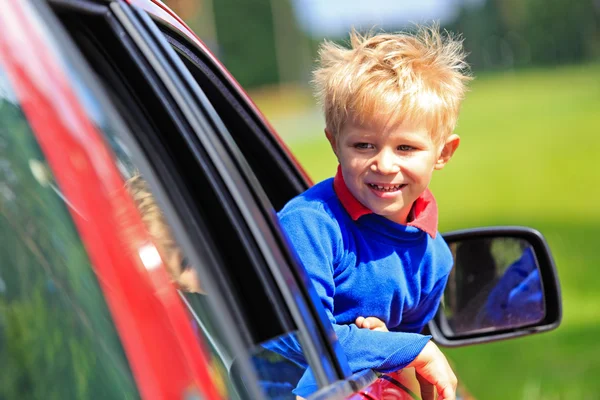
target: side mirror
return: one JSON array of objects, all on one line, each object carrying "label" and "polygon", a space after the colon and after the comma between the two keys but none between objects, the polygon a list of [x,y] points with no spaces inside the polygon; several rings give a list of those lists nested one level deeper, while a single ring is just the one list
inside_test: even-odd
[{"label": "side mirror", "polygon": [[455,347],[516,337],[551,330],[559,326],[562,316],[561,294],[554,262],[545,239],[537,230],[519,227],[496,227],[492,228],[479,228],[453,232],[443,235],[451,250],[454,258],[454,266],[445,289],[442,302],[436,316],[429,324],[429,329],[435,341],[442,346]]}]

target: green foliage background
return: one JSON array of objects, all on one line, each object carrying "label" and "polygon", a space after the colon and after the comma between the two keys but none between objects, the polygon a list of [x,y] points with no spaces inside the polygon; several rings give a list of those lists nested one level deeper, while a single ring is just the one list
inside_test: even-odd
[{"label": "green foliage background", "polygon": [[218,43],[217,52],[223,62],[234,76],[247,87],[253,87],[278,82],[279,78],[276,57],[272,14],[269,0],[255,0],[248,2],[221,0],[213,3]]},{"label": "green foliage background", "polygon": [[[523,71],[477,75],[465,100],[457,131],[463,140],[455,156],[444,170],[434,173],[432,188],[440,207],[440,231],[492,225],[522,225],[536,228],[544,234],[554,255],[562,287],[564,317],[562,325],[556,331],[502,342],[445,350],[453,362],[459,378],[478,399],[564,399],[597,398],[600,391],[600,323],[600,275],[597,270],[600,260],[596,242],[600,236],[600,169],[596,163],[600,153],[600,64],[585,64],[555,68],[528,69]],[[307,111],[295,114],[281,110],[280,101],[271,102],[265,97],[259,97],[259,104],[316,182],[335,173],[336,161],[322,132],[323,122],[319,112]],[[309,96],[306,92],[290,93],[291,98]]]},{"label": "green foliage background", "polygon": [[[592,60],[600,57],[600,7],[596,0],[495,0],[473,1],[458,0],[453,2],[458,11],[453,20],[445,22],[443,27],[454,33],[463,35],[469,62],[477,73],[493,70],[572,63]],[[225,65],[246,89],[254,89],[266,85],[295,82],[305,84],[308,80],[311,61],[316,57],[317,49],[323,38],[314,36],[309,32],[302,32],[294,15],[292,0],[165,0],[177,10],[180,4],[196,4],[185,8],[188,22],[195,31],[202,34],[208,25],[216,27],[216,39],[211,37],[208,43]],[[412,29],[413,25],[399,25],[386,27],[387,31]],[[339,42],[347,41],[347,35],[327,38]]]}]

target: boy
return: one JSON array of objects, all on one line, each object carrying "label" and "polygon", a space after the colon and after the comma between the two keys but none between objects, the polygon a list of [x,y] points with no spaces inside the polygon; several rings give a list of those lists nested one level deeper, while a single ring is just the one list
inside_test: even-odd
[{"label": "boy", "polygon": [[[320,65],[313,75],[317,94],[324,108],[326,123],[325,133],[339,162],[336,178],[323,181],[289,202],[279,214],[281,224],[309,275],[330,319],[353,372],[370,369],[388,373],[408,366],[415,367],[421,386],[434,385],[442,399],[455,399],[456,379],[444,356],[429,339],[419,333],[436,312],[453,262],[448,246],[437,232],[437,205],[428,187],[433,171],[444,167],[459,146],[459,137],[453,132],[469,78],[465,73],[467,67],[461,41],[441,36],[437,28],[420,28],[416,34],[384,34],[362,36],[352,31],[350,50],[327,42],[319,49]],[[297,395],[305,397],[317,389],[306,373],[295,391]]]}]

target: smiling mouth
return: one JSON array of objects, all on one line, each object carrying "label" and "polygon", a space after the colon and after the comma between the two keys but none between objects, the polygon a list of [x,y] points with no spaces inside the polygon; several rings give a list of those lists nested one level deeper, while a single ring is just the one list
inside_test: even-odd
[{"label": "smiling mouth", "polygon": [[400,190],[406,186],[406,184],[392,185],[387,185],[383,186],[369,183],[367,185],[372,189],[377,191],[384,192],[395,192]]}]

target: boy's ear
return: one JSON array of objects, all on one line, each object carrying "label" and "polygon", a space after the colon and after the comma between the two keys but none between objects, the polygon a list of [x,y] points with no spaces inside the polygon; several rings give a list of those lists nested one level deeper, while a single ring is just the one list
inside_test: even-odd
[{"label": "boy's ear", "polygon": [[337,143],[336,138],[326,127],[324,131],[333,151],[336,155],[337,158]]},{"label": "boy's ear", "polygon": [[434,167],[437,170],[441,170],[448,162],[452,157],[454,153],[458,147],[460,143],[460,137],[455,134],[451,134],[446,140],[444,144],[439,157]]}]

